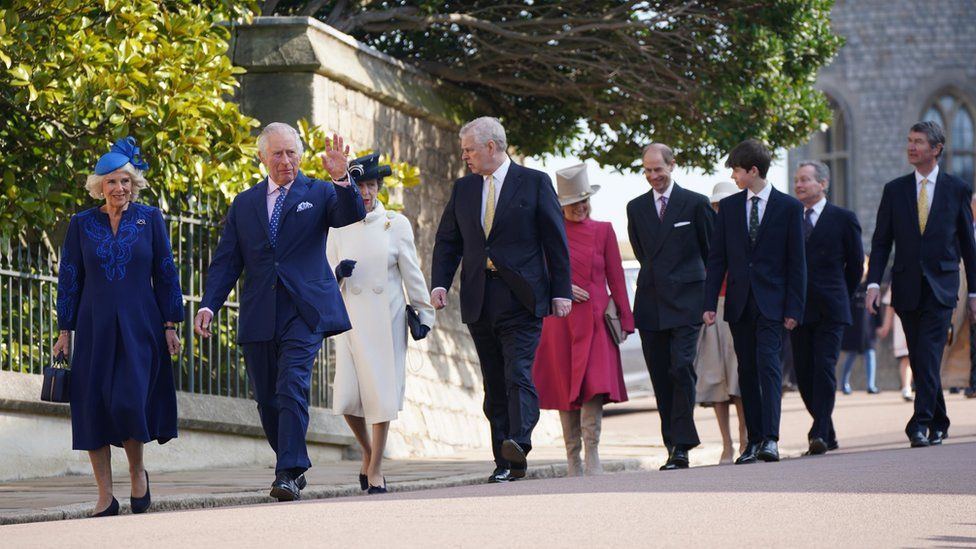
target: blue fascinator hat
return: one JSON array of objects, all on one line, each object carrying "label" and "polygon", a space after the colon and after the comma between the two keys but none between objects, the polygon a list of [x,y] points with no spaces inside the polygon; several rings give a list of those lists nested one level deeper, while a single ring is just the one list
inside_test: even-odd
[{"label": "blue fascinator hat", "polygon": [[366,181],[375,179],[381,186],[383,178],[392,175],[392,170],[390,166],[379,164],[380,154],[374,153],[350,161],[349,171],[354,177],[355,181]]},{"label": "blue fascinator hat", "polygon": [[110,151],[100,157],[95,167],[95,175],[105,175],[117,170],[129,162],[137,169],[141,171],[149,170],[149,166],[143,158],[134,138],[129,136],[115,142],[110,148]]}]

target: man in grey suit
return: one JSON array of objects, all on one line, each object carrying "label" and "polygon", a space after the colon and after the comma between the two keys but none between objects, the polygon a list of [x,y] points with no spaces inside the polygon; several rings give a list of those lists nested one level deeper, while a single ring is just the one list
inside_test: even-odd
[{"label": "man in grey suit", "polygon": [[635,323],[640,333],[645,358],[658,404],[664,442],[669,452],[668,460],[661,470],[687,469],[689,463],[688,451],[700,443],[693,417],[696,400],[694,363],[701,326],[704,297],[705,270],[714,215],[706,196],[678,187],[670,178],[675,165],[673,151],[664,144],[654,143],[645,148],[643,155],[644,174],[653,190],[629,202],[627,208],[629,237],[636,257],[640,263],[634,309]]}]

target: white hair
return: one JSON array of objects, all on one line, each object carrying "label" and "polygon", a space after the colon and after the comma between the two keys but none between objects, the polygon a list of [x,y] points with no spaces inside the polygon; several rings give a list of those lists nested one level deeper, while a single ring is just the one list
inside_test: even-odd
[{"label": "white hair", "polygon": [[260,153],[266,153],[266,146],[268,137],[273,134],[286,135],[293,137],[299,157],[303,154],[304,150],[302,141],[297,130],[288,124],[278,122],[274,122],[269,124],[262,130],[257,139],[257,143]]},{"label": "white hair", "polygon": [[[127,163],[110,174],[120,170],[129,174],[132,180],[131,197],[132,202],[136,200],[141,190],[148,187],[148,183],[143,174],[143,172],[137,169],[130,163]],[[106,199],[102,190],[102,185],[103,181],[109,174],[100,175],[92,174],[87,177],[85,185],[86,189],[92,197],[98,200]]]},{"label": "white hair", "polygon": [[485,116],[477,118],[469,122],[462,127],[459,132],[459,136],[462,137],[469,134],[474,136],[477,142],[481,144],[486,144],[490,141],[494,142],[503,153],[507,148],[507,141],[505,129],[497,118]]}]

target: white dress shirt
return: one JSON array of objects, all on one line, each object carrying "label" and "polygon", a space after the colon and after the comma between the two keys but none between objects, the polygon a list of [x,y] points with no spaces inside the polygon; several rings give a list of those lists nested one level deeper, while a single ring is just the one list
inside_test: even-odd
[{"label": "white dress shirt", "polygon": [[811,224],[815,227],[827,203],[826,197],[822,197],[812,208],[805,208],[804,212],[804,216],[806,216],[808,210],[813,209],[813,214],[809,216]]},{"label": "white dress shirt", "polygon": [[[505,160],[495,171],[491,176],[494,180],[495,187],[494,200],[495,205],[497,206],[498,201],[505,178],[511,165],[511,159],[507,155]],[[488,176],[483,176],[482,200],[480,214],[481,212],[482,227],[484,227],[484,222],[489,186]]]},{"label": "white dress shirt", "polygon": [[655,206],[659,219],[661,216],[661,209],[662,205],[660,200],[662,196],[666,198],[667,203],[670,203],[670,198],[675,182],[671,181],[663,194],[655,190],[651,191],[653,192]]},{"label": "white dress shirt", "polygon": [[758,193],[754,193],[751,189],[747,191],[746,210],[746,227],[749,228],[752,206],[752,198],[756,196],[760,198],[758,206],[758,214],[760,225],[772,190],[772,185],[766,181],[766,185]]}]

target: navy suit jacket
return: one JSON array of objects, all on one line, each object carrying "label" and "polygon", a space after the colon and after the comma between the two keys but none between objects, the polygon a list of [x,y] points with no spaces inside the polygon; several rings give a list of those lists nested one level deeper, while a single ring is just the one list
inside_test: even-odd
[{"label": "navy suit jacket", "polygon": [[918,222],[918,210],[916,184],[914,172],[885,184],[878,211],[869,266],[868,283],[880,284],[894,243],[895,257],[892,269],[892,305],[896,310],[911,311],[919,308],[921,283],[925,277],[937,301],[944,306],[954,308],[958,299],[960,257],[965,264],[968,292],[976,291],[976,241],[974,237],[970,204],[972,191],[965,182],[939,169],[925,232],[921,234]]},{"label": "navy suit jacket", "polygon": [[852,324],[851,307],[851,298],[857,289],[863,274],[864,253],[861,238],[861,228],[853,212],[827,203],[821,213],[814,228],[805,244],[807,269],[807,285],[805,313],[803,323],[826,321],[848,325]]},{"label": "navy suit jacket", "polygon": [[628,231],[634,253],[641,266],[637,281],[634,309],[635,325],[640,330],[664,330],[682,326],[701,324],[704,295],[705,267],[709,251],[709,240],[713,230],[714,214],[707,197],[672,183],[673,187],[663,220],[658,216],[653,191],[637,197],[627,205]]},{"label": "navy suit jacket", "polygon": [[276,287],[281,282],[295,302],[300,315],[313,331],[323,333],[325,337],[351,329],[350,322],[333,273],[326,257],[326,241],[329,228],[345,226],[365,218],[365,210],[357,187],[354,183],[346,187],[307,177],[299,172],[285,200],[279,224],[277,246],[272,248],[270,242],[270,228],[267,209],[268,179],[238,194],[230,207],[216,252],[208,269],[206,288],[200,305],[216,312],[221,307],[243,271],[247,272],[241,294],[237,343],[249,343],[273,340],[275,331]]},{"label": "navy suit jacket", "polygon": [[795,319],[799,321],[803,319],[806,285],[806,267],[802,229],[802,205],[798,200],[772,188],[759,228],[756,243],[753,247],[749,241],[746,210],[747,191],[742,191],[722,200],[716,221],[707,267],[705,311],[715,311],[723,279],[727,277],[725,321],[736,322],[743,316],[751,292],[762,316],[770,320]]},{"label": "navy suit jacket", "polygon": [[522,305],[540,319],[550,313],[552,297],[572,298],[568,244],[561,210],[549,176],[542,172],[518,165],[512,162],[506,176],[497,202],[491,233],[485,237],[481,216],[483,177],[473,173],[455,181],[449,201],[444,210],[436,235],[432,266],[432,287],[450,288],[457,269],[461,265],[461,320],[466,323],[477,322],[481,316],[485,292],[487,260],[489,256],[502,278]]}]

